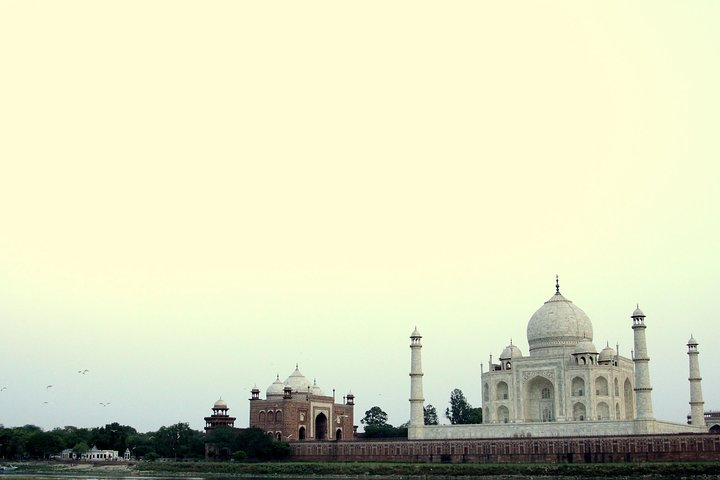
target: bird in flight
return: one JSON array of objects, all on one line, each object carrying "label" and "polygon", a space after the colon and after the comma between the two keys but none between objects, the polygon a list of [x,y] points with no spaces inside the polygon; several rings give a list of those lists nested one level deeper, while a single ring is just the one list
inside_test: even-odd
[{"label": "bird in flight", "polygon": [[0,387],[0,391],[3,391],[7,389],[6,385],[5,387],[4,385],[1,389]]},{"label": "bird in flight", "polygon": [[110,405],[111,402],[107,402],[107,403],[100,402],[99,404],[103,406],[104,407],[105,407],[109,405]]},{"label": "bird in flight", "polygon": [[48,401],[44,401],[43,404],[46,405],[50,403]]},{"label": "bird in flight", "polygon": [[78,370],[79,375],[80,374],[83,374],[84,375],[88,373],[90,371],[87,369],[83,370]]},{"label": "bird in flight", "polygon": [[47,385],[46,388],[46,390],[51,388],[52,387],[54,386],[52,385]]}]

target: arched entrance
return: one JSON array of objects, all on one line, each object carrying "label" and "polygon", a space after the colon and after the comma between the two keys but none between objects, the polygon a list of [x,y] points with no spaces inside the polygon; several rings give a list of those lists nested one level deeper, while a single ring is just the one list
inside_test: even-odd
[{"label": "arched entrance", "polygon": [[335,439],[336,441],[340,441],[342,438],[342,431],[341,429],[337,429],[335,433]]},{"label": "arched entrance", "polygon": [[315,419],[315,440],[323,440],[327,439],[327,416],[323,413],[319,413]]},{"label": "arched entrance", "polygon": [[625,411],[625,419],[634,419],[633,396],[633,389],[630,380],[626,379],[624,383],[623,392]]},{"label": "arched entrance", "polygon": [[555,421],[554,398],[554,385],[546,378],[538,376],[534,378],[525,384],[525,420],[531,422],[550,422]]},{"label": "arched entrance", "polygon": [[300,426],[299,430],[298,435],[299,440],[305,440],[306,436],[306,430],[304,426]]}]

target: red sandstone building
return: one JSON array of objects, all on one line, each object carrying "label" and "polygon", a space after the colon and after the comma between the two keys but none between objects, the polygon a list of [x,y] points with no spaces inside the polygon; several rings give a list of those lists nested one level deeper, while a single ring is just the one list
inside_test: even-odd
[{"label": "red sandstone building", "polygon": [[[231,417],[228,413],[229,409],[226,402],[222,398],[216,401],[212,409],[212,415],[204,418],[206,423],[205,430],[206,435],[215,428],[224,427],[234,428],[234,423],[237,417]],[[219,448],[215,444],[205,443],[205,458],[216,457],[224,458],[229,457],[231,452],[226,448]]]},{"label": "red sandstone building", "polygon": [[343,397],[343,403],[336,403],[334,391],[332,395],[326,395],[314,381],[312,386],[297,368],[283,383],[278,377],[266,390],[266,399],[260,399],[260,390],[256,387],[251,390],[249,426],[262,429],[277,440],[290,441],[329,440],[345,441],[354,439],[354,395],[350,393]]}]

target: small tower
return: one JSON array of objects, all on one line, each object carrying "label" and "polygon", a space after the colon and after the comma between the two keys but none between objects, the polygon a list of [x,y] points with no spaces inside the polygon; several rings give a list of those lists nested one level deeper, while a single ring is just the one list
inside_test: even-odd
[{"label": "small tower", "polygon": [[690,425],[697,426],[705,427],[704,410],[704,403],[702,395],[702,391],[701,382],[702,378],[700,374],[698,344],[692,335],[687,344],[688,348],[689,364],[690,402],[691,411]]},{"label": "small tower", "polygon": [[633,323],[632,327],[634,334],[634,355],[633,359],[635,370],[635,387],[637,420],[653,420],[653,416],[652,399],[651,395],[652,391],[649,372],[649,359],[646,342],[645,331],[645,314],[637,307],[631,316]]},{"label": "small tower", "polygon": [[419,431],[424,425],[424,399],[422,379],[423,375],[422,371],[421,352],[422,347],[420,334],[416,327],[410,336],[411,342],[410,346],[411,350],[411,371],[409,375],[411,380],[410,390],[410,409],[409,438],[419,438]]}]

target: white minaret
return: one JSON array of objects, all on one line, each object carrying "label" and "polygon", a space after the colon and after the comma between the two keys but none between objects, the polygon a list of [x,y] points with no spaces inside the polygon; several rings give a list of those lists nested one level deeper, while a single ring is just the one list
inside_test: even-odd
[{"label": "white minaret", "polygon": [[633,313],[631,317],[633,321],[632,327],[634,334],[634,354],[633,359],[635,371],[635,387],[637,420],[653,420],[653,415],[652,400],[651,395],[652,389],[650,381],[649,368],[649,359],[646,342],[645,331],[646,327],[644,322],[645,316],[638,306]]},{"label": "white minaret", "polygon": [[421,438],[421,431],[424,424],[424,400],[423,395],[421,351],[422,346],[421,341],[421,336],[416,327],[410,337],[411,341],[410,347],[411,349],[411,371],[409,375],[411,380],[410,389],[410,420],[408,433],[409,439],[414,439]]},{"label": "white minaret", "polygon": [[704,403],[702,395],[701,379],[699,364],[699,357],[698,344],[692,335],[687,344],[688,348],[689,364],[690,400],[691,413],[690,424],[694,426],[700,426],[705,427],[704,410]]}]

